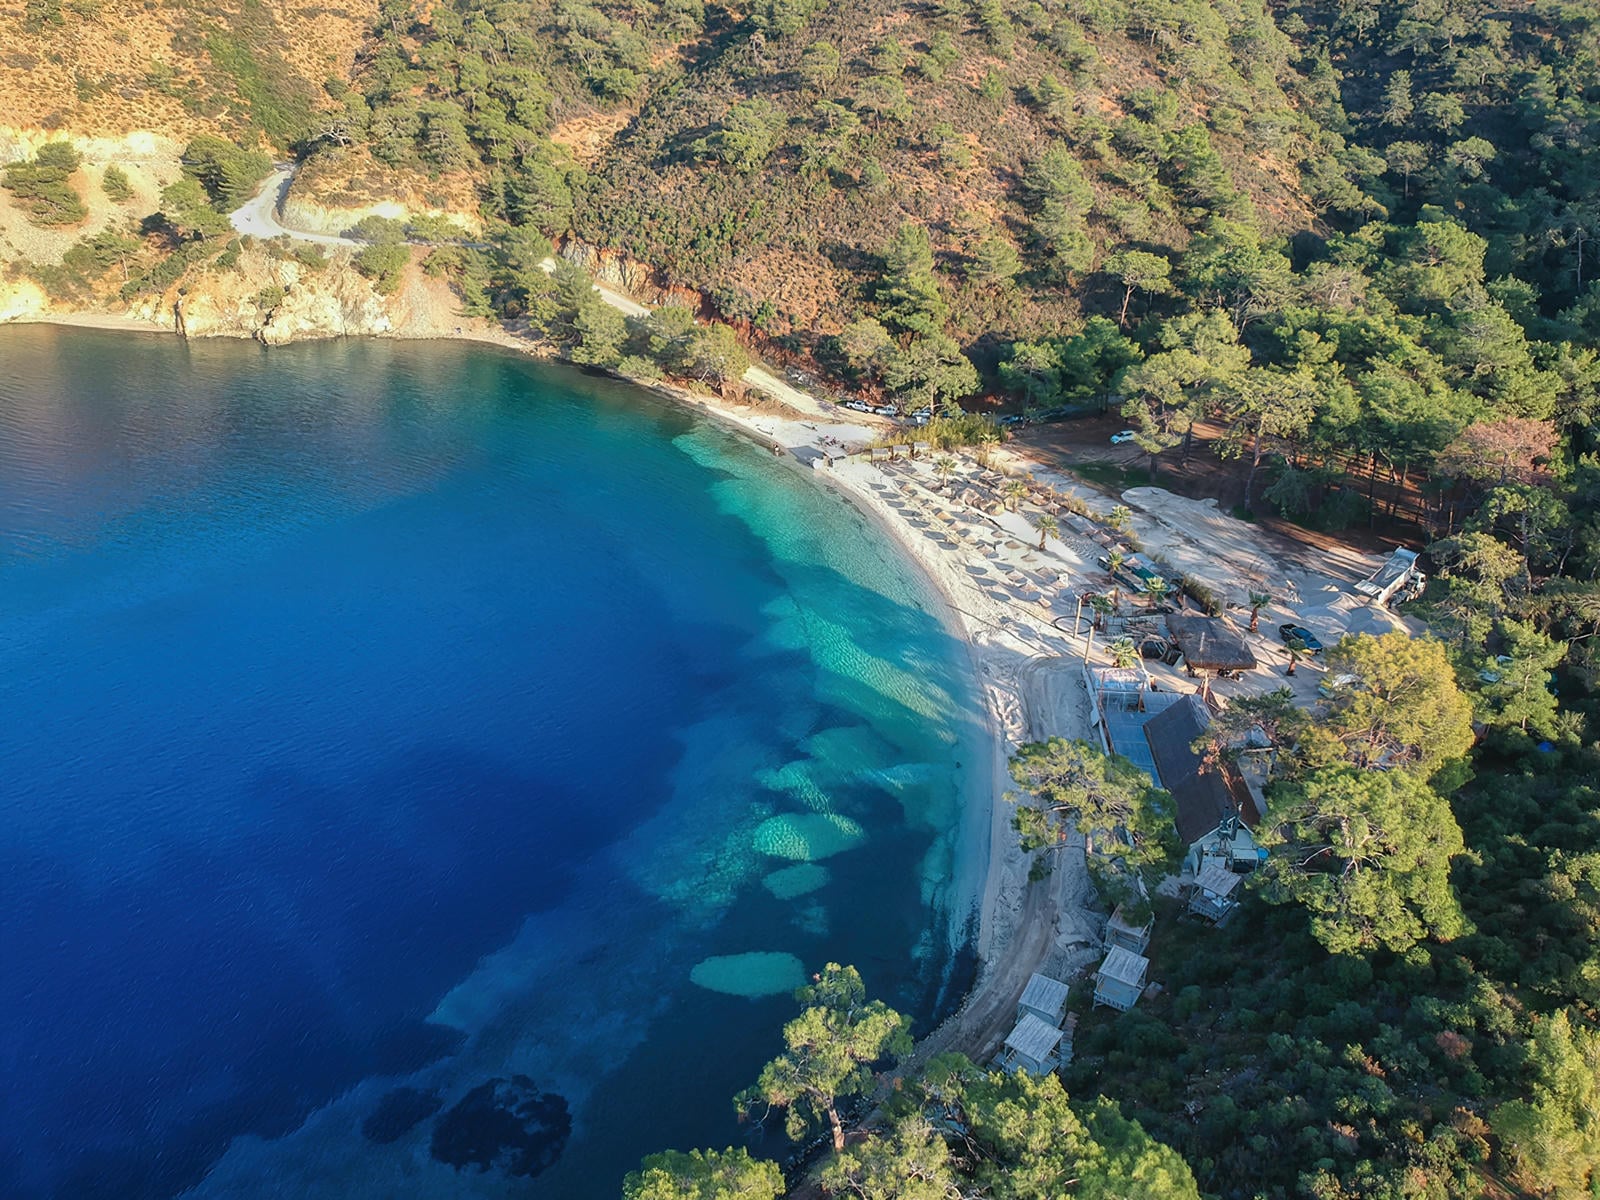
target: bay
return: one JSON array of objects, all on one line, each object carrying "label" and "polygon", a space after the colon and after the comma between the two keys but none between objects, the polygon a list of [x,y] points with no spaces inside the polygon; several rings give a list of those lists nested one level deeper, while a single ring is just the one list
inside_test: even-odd
[{"label": "bay", "polygon": [[[831,960],[856,963],[873,990],[927,1023],[958,996],[971,875],[987,849],[964,837],[964,791],[983,754],[971,671],[926,583],[865,518],[799,472],[701,416],[633,388],[478,346],[349,341],[277,349],[37,327],[0,331],[0,1065],[0,1194],[25,1200],[211,1196],[616,1196],[622,1174],[652,1149],[741,1143],[777,1155],[784,1147],[736,1124],[730,1098],[774,1051],[793,1001],[770,991]],[[523,1078],[572,1124],[531,1159],[490,1146],[488,1167],[439,1161],[489,1129],[467,1099]],[[777,871],[815,862],[805,892],[762,884]]]}]

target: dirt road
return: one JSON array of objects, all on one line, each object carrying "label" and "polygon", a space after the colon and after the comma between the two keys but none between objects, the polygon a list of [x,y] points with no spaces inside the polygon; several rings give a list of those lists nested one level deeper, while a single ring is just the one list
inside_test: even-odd
[{"label": "dirt road", "polygon": [[342,235],[331,235],[292,229],[282,223],[279,213],[295,174],[295,167],[276,169],[269,175],[255,195],[230,214],[230,223],[237,232],[265,239],[286,236],[292,239],[315,244],[360,247],[365,243]]}]

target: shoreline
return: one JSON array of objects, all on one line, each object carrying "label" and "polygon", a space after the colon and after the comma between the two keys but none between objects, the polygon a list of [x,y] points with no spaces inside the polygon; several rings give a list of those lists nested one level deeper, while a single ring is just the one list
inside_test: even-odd
[{"label": "shoreline", "polygon": [[[1056,959],[1058,975],[1072,968],[1061,963],[1058,932],[1082,938],[1093,918],[1070,903],[1088,888],[1082,863],[1065,856],[1044,883],[1029,885],[1030,856],[1022,853],[1010,826],[1008,748],[1023,741],[1052,736],[1088,736],[1087,697],[1077,676],[1077,649],[1050,622],[1062,612],[1033,601],[1036,569],[1071,582],[1088,566],[1085,558],[1057,540],[1045,553],[1019,541],[1014,530],[943,495],[927,460],[894,463],[887,472],[876,463],[846,460],[831,467],[811,467],[826,439],[860,449],[892,427],[848,416],[754,367],[746,380],[761,399],[745,405],[669,383],[615,377],[682,405],[767,448],[780,448],[789,468],[813,474],[817,483],[873,523],[895,545],[940,607],[936,616],[948,633],[963,644],[973,683],[981,697],[978,734],[962,751],[983,753],[983,761],[962,765],[962,816],[952,844],[952,875],[946,898],[952,955],[961,953],[965,935],[979,961],[975,981],[941,1026],[918,1045],[918,1055],[960,1048],[976,1058],[986,1053],[1006,1030],[1027,977]],[[543,361],[558,362],[534,341],[496,324],[464,318],[457,333],[345,335],[490,344]],[[125,315],[84,312],[42,315],[11,322],[179,336],[172,328]],[[932,517],[948,505],[976,533],[951,539]],[[1066,687],[1037,687],[1037,677],[1069,668]],[[977,478],[983,468],[957,452],[968,478]]]}]

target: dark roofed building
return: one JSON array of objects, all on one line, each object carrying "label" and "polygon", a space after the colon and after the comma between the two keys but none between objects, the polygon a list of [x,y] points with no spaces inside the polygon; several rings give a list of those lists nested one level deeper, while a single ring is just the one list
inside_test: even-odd
[{"label": "dark roofed building", "polygon": [[1244,781],[1229,764],[1219,764],[1218,770],[1202,771],[1203,758],[1191,747],[1210,724],[1210,716],[1198,696],[1186,694],[1143,726],[1161,784],[1174,798],[1178,834],[1187,847],[1215,833],[1227,818],[1239,817],[1248,825],[1256,824],[1262,815]]},{"label": "dark roofed building", "polygon": [[1252,669],[1257,665],[1257,660],[1244,637],[1235,626],[1224,618],[1178,613],[1166,615],[1166,625],[1171,639],[1183,655],[1189,672],[1228,673]]}]

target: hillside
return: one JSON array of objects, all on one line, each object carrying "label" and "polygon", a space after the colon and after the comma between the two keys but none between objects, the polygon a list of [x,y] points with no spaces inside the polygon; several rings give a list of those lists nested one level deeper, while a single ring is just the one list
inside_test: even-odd
[{"label": "hillside", "polygon": [[[836,332],[859,311],[892,234],[908,218],[928,227],[955,314],[949,330],[964,343],[1065,326],[1081,313],[1083,290],[1104,291],[1092,270],[1119,244],[1182,249],[1209,211],[1252,217],[1269,233],[1288,233],[1316,223],[1296,169],[1313,144],[1315,128],[1295,107],[1305,84],[1289,66],[1290,46],[1262,10],[1246,4],[1200,7],[1187,43],[1168,51],[1105,7],[1089,20],[1035,7],[836,4],[797,6],[799,12],[751,13],[745,29],[722,37],[694,64],[689,81],[654,96],[594,177],[579,233],[665,267],[670,281],[707,292],[728,315],[753,317],[764,300],[778,310],[766,323],[773,331]],[[1021,291],[997,294],[995,273],[979,259],[1017,253]],[[1068,151],[1059,196],[1045,194],[1038,166],[1051,149]]]},{"label": "hillside", "polygon": [[141,131],[182,142],[198,133],[223,131],[249,142],[263,136],[281,146],[299,136],[314,112],[328,104],[323,82],[347,77],[357,49],[377,17],[376,0],[358,0],[336,7],[277,0],[223,0],[203,5],[106,0],[9,0],[0,6],[0,129],[59,131],[83,137],[116,137]]}]

